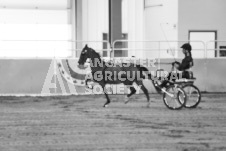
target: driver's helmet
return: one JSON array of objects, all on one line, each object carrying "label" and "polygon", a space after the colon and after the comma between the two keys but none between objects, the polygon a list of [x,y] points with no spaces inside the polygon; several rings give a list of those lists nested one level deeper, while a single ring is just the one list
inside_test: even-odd
[{"label": "driver's helmet", "polygon": [[180,47],[186,50],[191,51],[192,49],[191,45],[188,43],[186,43],[184,44]]}]

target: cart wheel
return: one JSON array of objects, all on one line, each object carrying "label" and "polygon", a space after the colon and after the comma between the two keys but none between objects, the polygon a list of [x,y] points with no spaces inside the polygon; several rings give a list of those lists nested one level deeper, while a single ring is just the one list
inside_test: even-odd
[{"label": "cart wheel", "polygon": [[167,108],[174,110],[178,110],[182,108],[186,103],[186,94],[182,88],[173,86],[172,84],[171,86],[167,87],[166,91],[163,95],[163,101]]},{"label": "cart wheel", "polygon": [[181,88],[185,91],[187,98],[185,106],[187,108],[193,108],[197,107],[201,100],[201,94],[199,90],[195,85],[191,84],[187,85],[185,85]]}]

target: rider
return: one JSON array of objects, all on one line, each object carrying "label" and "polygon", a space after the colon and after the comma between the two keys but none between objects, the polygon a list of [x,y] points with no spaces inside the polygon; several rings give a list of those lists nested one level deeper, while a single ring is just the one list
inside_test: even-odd
[{"label": "rider", "polygon": [[[185,70],[188,70],[190,68],[194,65],[192,56],[191,52],[192,48],[190,44],[188,43],[186,43],[181,46],[183,53],[185,56],[181,63],[180,63],[176,61],[172,63],[172,66],[177,69],[177,70],[182,71],[182,78],[189,78],[189,73]],[[167,84],[172,74],[172,72],[167,76],[167,80],[163,81],[161,85],[158,87],[162,88],[166,87]],[[178,75],[177,78],[179,77],[179,74],[176,75]]]}]

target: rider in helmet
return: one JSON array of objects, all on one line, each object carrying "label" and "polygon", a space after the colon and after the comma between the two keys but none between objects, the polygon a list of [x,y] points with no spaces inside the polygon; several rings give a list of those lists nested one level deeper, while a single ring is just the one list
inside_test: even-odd
[{"label": "rider in helmet", "polygon": [[180,71],[184,71],[192,67],[193,65],[193,60],[191,52],[192,48],[190,44],[188,43],[186,43],[181,46],[183,52],[185,56],[185,57],[182,61],[181,63],[175,62],[172,64]]},{"label": "rider in helmet", "polygon": [[[190,44],[188,43],[186,43],[181,46],[183,53],[185,56],[181,63],[180,63],[176,61],[172,63],[173,67],[175,67],[177,70],[182,71],[182,78],[189,78],[187,74],[185,74],[187,69],[191,68],[194,64],[193,65],[193,60],[191,52],[192,48]],[[164,81],[163,81],[161,85],[160,84],[160,88],[161,88],[165,87],[168,82],[168,81],[170,78],[170,77],[172,74],[173,73],[169,73],[168,77],[166,78],[169,79]]]}]

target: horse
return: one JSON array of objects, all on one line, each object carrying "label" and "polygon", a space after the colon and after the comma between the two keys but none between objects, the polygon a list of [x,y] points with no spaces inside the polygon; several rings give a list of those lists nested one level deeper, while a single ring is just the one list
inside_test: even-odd
[{"label": "horse", "polygon": [[[91,71],[91,72],[93,79],[92,79],[94,82],[99,84],[102,88],[104,90],[106,84],[123,84],[128,87],[129,87],[130,91],[130,93],[126,95],[129,100],[129,97],[136,93],[136,90],[133,85],[134,82],[139,86],[146,96],[148,102],[147,106],[148,108],[150,104],[150,100],[149,96],[148,91],[145,87],[142,80],[145,78],[143,74],[143,72],[148,72],[147,68],[141,65],[134,63],[130,63],[114,64],[107,62],[106,62],[102,59],[101,58],[99,53],[98,53],[93,49],[85,45],[81,52],[80,57],[78,61],[79,66],[84,66],[84,65],[89,57],[91,63],[90,65]],[[107,100],[103,107],[107,107],[110,103],[110,100],[108,95],[105,91],[103,91],[105,95]],[[150,74],[147,74],[149,79],[151,79],[151,78]],[[129,101],[125,101],[126,104]]]}]

